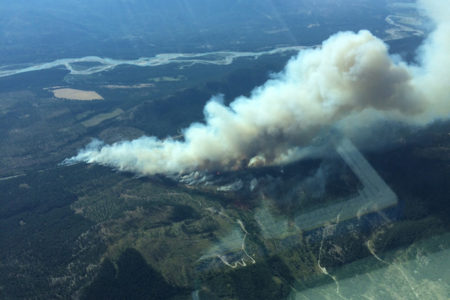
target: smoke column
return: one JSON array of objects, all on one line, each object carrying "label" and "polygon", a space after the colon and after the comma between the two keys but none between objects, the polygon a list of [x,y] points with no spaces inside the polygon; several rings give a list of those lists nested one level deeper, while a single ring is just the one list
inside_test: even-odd
[{"label": "smoke column", "polygon": [[261,86],[254,89],[250,97],[238,97],[227,107],[218,96],[211,99],[204,109],[205,122],[193,124],[183,131],[184,141],[169,138],[162,140],[152,137],[142,137],[136,140],[119,142],[111,145],[103,145],[98,142],[91,143],[68,162],[83,161],[89,163],[96,163],[142,174],[163,174],[172,175],[201,170],[231,169],[241,167],[280,164],[290,161],[303,149],[325,128],[341,124],[342,128],[357,128],[365,120],[361,116],[381,116],[413,124],[426,124],[438,118],[448,118],[450,110],[450,1],[421,1],[419,4],[436,26],[420,49],[419,65],[408,65],[397,57],[390,57],[386,44],[367,31],[337,33],[324,42],[320,48],[305,50],[289,61],[284,70]]}]

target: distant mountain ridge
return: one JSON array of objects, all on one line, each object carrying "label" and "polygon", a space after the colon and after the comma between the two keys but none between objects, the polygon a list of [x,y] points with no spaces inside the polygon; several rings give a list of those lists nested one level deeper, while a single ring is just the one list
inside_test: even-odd
[{"label": "distant mountain ridge", "polygon": [[338,30],[348,30],[354,28],[354,24],[362,24],[364,28],[371,28],[382,25],[385,14],[385,1],[379,1],[375,4],[367,0],[357,0],[350,3],[346,0],[307,1],[285,0],[281,1],[257,0],[222,1],[218,0],[170,0],[166,1],[120,0],[98,0],[88,1],[72,0],[57,2],[47,0],[27,1],[22,0],[2,4],[0,11],[0,64],[18,63],[67,57],[94,55],[118,58],[132,58],[164,52],[195,52],[213,50],[251,50],[278,45],[307,44],[316,44]]}]

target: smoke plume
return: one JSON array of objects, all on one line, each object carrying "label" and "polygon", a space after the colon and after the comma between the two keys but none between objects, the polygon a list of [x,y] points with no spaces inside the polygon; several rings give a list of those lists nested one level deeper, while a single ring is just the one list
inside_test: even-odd
[{"label": "smoke plume", "polygon": [[336,126],[343,128],[356,128],[368,120],[364,116],[379,116],[413,124],[426,124],[438,118],[448,118],[450,111],[450,2],[434,0],[419,2],[434,24],[434,29],[420,49],[417,65],[409,65],[398,57],[389,55],[387,45],[367,31],[337,33],[324,42],[321,47],[302,51],[288,62],[284,70],[259,87],[255,88],[249,97],[238,97],[228,106],[223,104],[221,97],[213,97],[204,108],[205,122],[193,124],[183,131],[184,140],[167,139],[161,140],[154,137],[142,137],[136,140],[119,142],[111,145],[104,145],[94,142],[68,161],[83,161],[89,163],[96,163],[142,174],[177,174],[201,170],[230,169],[251,166],[281,164],[296,158],[324,128]]}]

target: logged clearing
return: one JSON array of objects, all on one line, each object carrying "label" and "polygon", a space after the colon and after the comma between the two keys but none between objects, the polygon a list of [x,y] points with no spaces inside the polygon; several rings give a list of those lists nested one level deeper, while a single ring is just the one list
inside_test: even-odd
[{"label": "logged clearing", "polygon": [[124,112],[122,109],[118,108],[113,111],[112,112],[99,114],[87,120],[82,122],[82,126],[83,125],[86,127],[92,127],[97,125],[103,122],[104,121],[114,118],[118,116]]},{"label": "logged clearing", "polygon": [[145,88],[154,87],[154,84],[148,83],[140,83],[142,84],[128,85],[106,85],[102,86],[102,87],[110,89],[138,89]]},{"label": "logged clearing", "polygon": [[104,98],[96,92],[94,91],[90,91],[80,90],[68,88],[63,88],[59,89],[51,90],[56,98],[74,100],[86,101],[95,100],[104,100]]}]

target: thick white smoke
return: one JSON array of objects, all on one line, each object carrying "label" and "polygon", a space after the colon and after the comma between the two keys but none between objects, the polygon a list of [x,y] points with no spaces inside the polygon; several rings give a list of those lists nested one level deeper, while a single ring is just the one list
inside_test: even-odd
[{"label": "thick white smoke", "polygon": [[230,169],[241,167],[282,163],[288,161],[303,147],[307,146],[316,135],[324,128],[342,123],[347,127],[356,127],[365,119],[357,116],[371,113],[406,122],[423,124],[438,118],[448,118],[450,110],[450,1],[433,0],[420,2],[436,26],[421,49],[420,65],[408,65],[397,57],[391,58],[385,43],[367,31],[338,33],[324,42],[321,48],[302,51],[287,64],[284,71],[253,91],[250,97],[239,97],[228,106],[224,105],[218,97],[212,99],[205,107],[205,123],[195,123],[183,131],[184,141],[170,139],[160,140],[153,137],[144,137],[131,141],[126,141],[108,145],[91,145],[69,160],[96,163],[143,174],[176,174],[198,170]]}]

